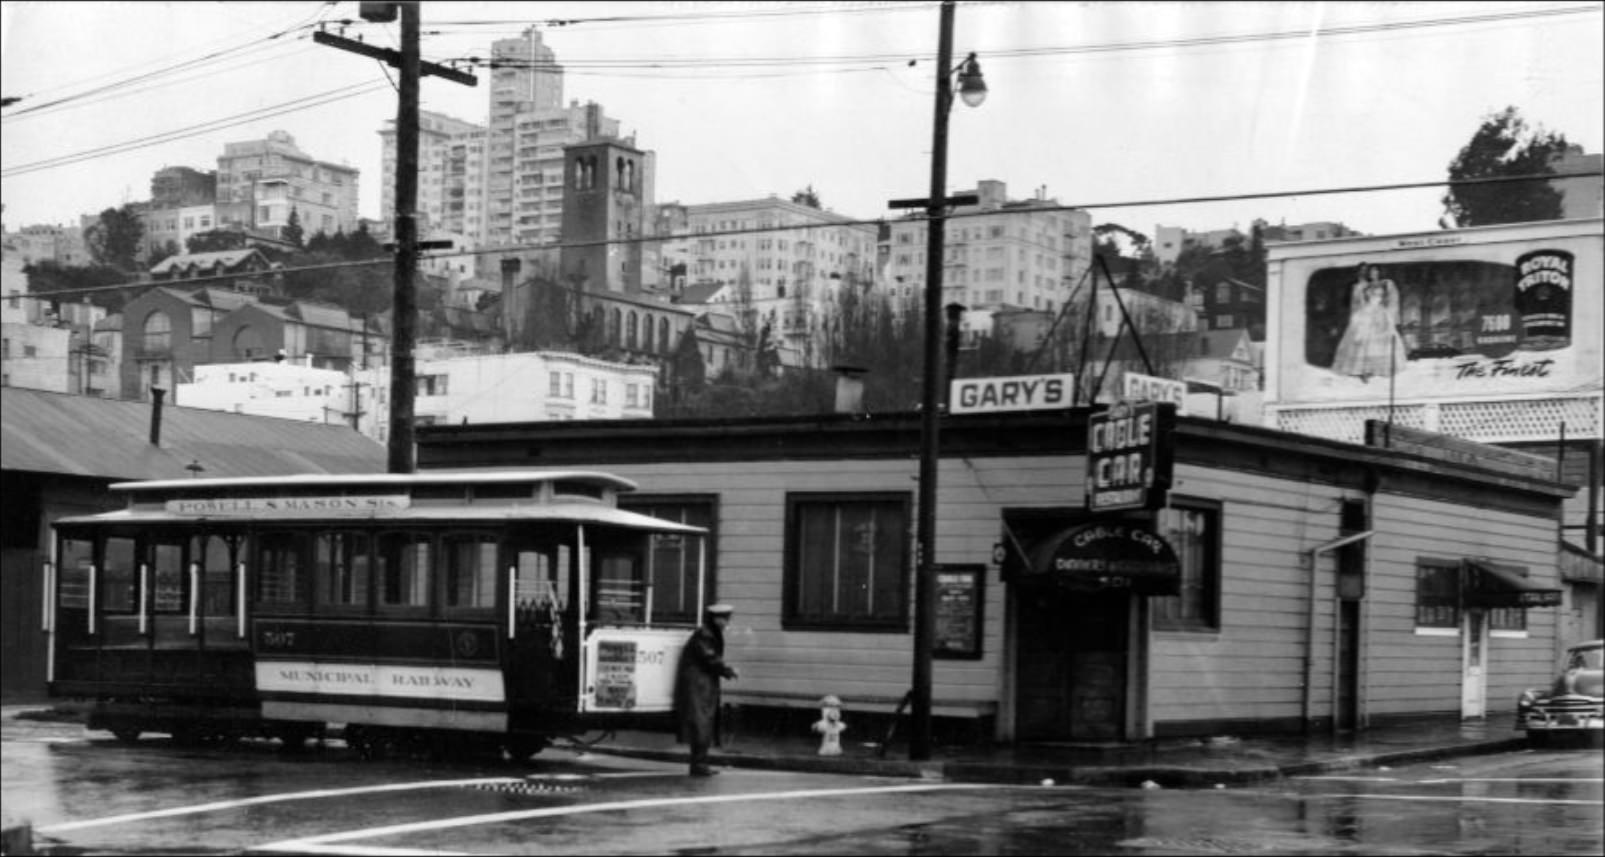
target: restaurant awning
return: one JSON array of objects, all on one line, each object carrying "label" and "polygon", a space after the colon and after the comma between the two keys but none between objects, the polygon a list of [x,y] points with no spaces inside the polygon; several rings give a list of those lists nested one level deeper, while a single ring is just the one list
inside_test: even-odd
[{"label": "restaurant awning", "polygon": [[1050,584],[1078,591],[1124,590],[1143,595],[1174,595],[1179,593],[1180,565],[1170,545],[1160,536],[1138,525],[1127,523],[1086,523],[1062,530],[1042,540],[1030,550],[1029,567],[1013,582]]},{"label": "restaurant awning", "polygon": [[1468,558],[1464,563],[1466,574],[1465,605],[1469,607],[1492,608],[1518,608],[1560,606],[1562,602],[1562,590],[1543,586],[1527,578],[1519,567]]}]

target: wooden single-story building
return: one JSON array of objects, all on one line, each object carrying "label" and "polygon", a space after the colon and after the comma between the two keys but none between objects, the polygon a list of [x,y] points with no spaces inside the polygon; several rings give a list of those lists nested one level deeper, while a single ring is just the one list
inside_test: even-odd
[{"label": "wooden single-story building", "polygon": [[[1549,679],[1558,648],[1560,504],[1577,490],[1499,456],[1436,458],[1421,449],[1381,448],[1180,416],[1147,453],[1171,456],[1169,492],[1149,491],[1150,508],[1119,508],[1135,495],[1099,492],[1101,511],[1089,511],[1089,423],[1107,419],[1101,408],[944,416],[940,439],[935,536],[933,714],[970,721],[1000,741],[1125,741],[1168,736],[1362,727],[1383,719],[1443,714],[1476,717],[1511,709],[1521,689]],[[710,597],[736,606],[726,651],[742,677],[725,685],[727,703],[802,710],[835,693],[849,711],[891,713],[912,685],[919,414],[897,413],[712,420],[574,422],[419,427],[419,469],[578,466],[605,470],[640,482],[631,507],[710,528]],[[683,569],[660,564],[652,572],[660,593],[680,588]],[[1098,448],[1093,482],[1118,481],[1105,450]]]}]

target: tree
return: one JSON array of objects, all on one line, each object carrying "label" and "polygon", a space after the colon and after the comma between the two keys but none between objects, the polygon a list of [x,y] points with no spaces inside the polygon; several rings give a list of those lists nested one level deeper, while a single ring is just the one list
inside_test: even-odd
[{"label": "tree", "polygon": [[390,255],[388,251],[375,239],[369,231],[366,223],[359,222],[358,228],[348,236],[344,236],[344,257],[352,260],[369,259]]},{"label": "tree", "polygon": [[151,249],[146,263],[151,267],[154,267],[166,259],[180,254],[180,249],[176,241],[169,239],[162,245]]},{"label": "tree", "polygon": [[[1450,181],[1520,175],[1553,174],[1552,160],[1566,151],[1568,144],[1564,135],[1539,128],[1530,128],[1513,105],[1487,117],[1447,168]],[[1560,219],[1562,215],[1562,195],[1548,180],[1538,179],[1531,181],[1468,185],[1451,185],[1442,200],[1448,215],[1461,227]]]},{"label": "tree", "polygon": [[821,209],[822,206],[818,195],[811,185],[811,184],[804,189],[795,192],[791,198],[792,202],[810,207],[816,209]]},{"label": "tree", "polygon": [[304,234],[297,208],[292,207],[287,223],[282,232],[281,237],[299,248],[303,247],[303,240]]},{"label": "tree", "polygon": [[215,229],[194,234],[186,240],[187,251],[192,254],[242,249],[246,246],[246,235],[242,232],[225,229]]},{"label": "tree", "polygon": [[139,266],[137,261],[143,241],[144,225],[137,211],[132,204],[126,204],[120,208],[107,208],[100,213],[99,219],[86,230],[85,239],[89,252],[96,263],[128,271],[134,270]]}]

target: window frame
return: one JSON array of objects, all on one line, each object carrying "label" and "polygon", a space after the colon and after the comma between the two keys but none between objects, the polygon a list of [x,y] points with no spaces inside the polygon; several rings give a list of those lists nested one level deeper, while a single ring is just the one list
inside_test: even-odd
[{"label": "window frame", "polygon": [[[718,525],[721,511],[719,494],[634,494],[618,497],[618,508],[638,513],[705,528],[704,605],[718,603]],[[682,587],[690,587],[688,598],[692,609],[671,612],[660,610],[655,595],[652,624],[699,624],[701,617],[697,614],[694,591],[695,555],[686,541],[682,541],[681,568],[678,572]],[[644,559],[647,565],[645,572],[658,592],[656,556],[658,535],[651,535]],[[706,523],[687,513],[693,508],[706,511]],[[663,513],[672,509],[675,517]],[[693,575],[688,583],[687,574]]]},{"label": "window frame", "polygon": [[[1436,557],[1418,556],[1414,564],[1415,572],[1415,581],[1413,607],[1413,627],[1418,631],[1434,632],[1449,631],[1458,633],[1461,627],[1464,613],[1463,598],[1464,590],[1461,560]],[[1452,582],[1452,595],[1449,599],[1438,593],[1433,593],[1433,603],[1423,603],[1423,592],[1424,572],[1430,569],[1441,572],[1449,577]],[[1445,621],[1423,621],[1423,608],[1435,610],[1447,609],[1449,618]],[[1452,598],[1452,604],[1442,603]]]},{"label": "window frame", "polygon": [[[251,542],[248,564],[251,587],[251,609],[262,614],[305,613],[311,600],[311,567],[313,560],[310,541],[306,532],[286,529],[257,530]],[[269,579],[263,556],[270,540],[284,539],[293,550],[298,562],[293,572],[294,598],[288,599],[268,598],[264,587]]]},{"label": "window frame", "polygon": [[1156,631],[1167,633],[1216,634],[1222,630],[1223,537],[1224,504],[1218,500],[1196,497],[1171,495],[1167,507],[1154,511],[1152,523],[1154,530],[1170,544],[1182,568],[1182,585],[1186,585],[1188,557],[1184,548],[1180,548],[1166,534],[1161,517],[1169,511],[1196,512],[1205,515],[1208,523],[1201,548],[1204,565],[1198,587],[1201,597],[1197,616],[1167,616],[1162,609],[1173,598],[1179,606],[1184,595],[1147,597],[1150,625]]},{"label": "window frame", "polygon": [[[435,597],[441,607],[440,614],[451,616],[494,616],[498,607],[503,604],[501,597],[501,557],[504,552],[503,534],[493,529],[464,528],[441,533],[436,541],[432,584],[437,590]],[[475,561],[486,557],[484,546],[489,545],[488,583],[485,579],[485,569],[478,567],[468,571],[478,573],[480,582],[486,584],[483,594],[489,597],[489,604],[453,604],[453,586],[460,571],[455,564],[457,558],[456,547],[465,544],[481,545]],[[474,584],[470,584],[470,593],[475,589]]]},{"label": "window frame", "polygon": [[[903,634],[910,631],[912,619],[913,555],[913,501],[911,492],[888,491],[786,492],[785,499],[784,559],[781,626],[787,631],[848,631],[853,632]],[[839,614],[817,617],[800,615],[797,590],[804,572],[801,566],[803,553],[800,542],[800,516],[805,508],[821,505],[836,507],[849,503],[896,504],[902,519],[901,531],[898,535],[897,590],[896,607],[891,616],[852,617]]]}]

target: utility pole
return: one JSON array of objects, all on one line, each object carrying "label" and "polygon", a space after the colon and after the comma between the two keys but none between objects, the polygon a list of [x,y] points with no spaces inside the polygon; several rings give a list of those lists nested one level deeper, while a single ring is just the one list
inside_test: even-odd
[{"label": "utility pole", "polygon": [[[930,194],[927,198],[890,200],[889,208],[925,208],[927,219],[927,250],[924,319],[921,419],[914,592],[913,661],[911,699],[910,758],[915,761],[929,759],[932,748],[932,687],[935,632],[934,605],[936,564],[935,537],[941,413],[944,409],[942,392],[944,243],[947,207],[979,203],[976,193],[945,196],[949,116],[953,100],[952,49],[955,1],[944,0],[940,8],[931,169]],[[956,70],[961,78],[961,95],[967,106],[977,106],[984,100],[986,89],[973,53]],[[956,329],[958,310],[951,325]]]},{"label": "utility pole", "polygon": [[470,86],[478,85],[475,76],[420,60],[420,9],[417,0],[394,3],[360,3],[360,13],[365,20],[376,22],[394,21],[399,11],[401,51],[380,48],[321,31],[314,33],[314,41],[380,60],[400,70],[397,124],[396,210],[394,214],[395,253],[388,459],[388,472],[398,475],[414,471],[414,427],[416,308],[415,271],[418,254],[416,208],[418,162],[419,88],[421,75],[433,74]]}]

